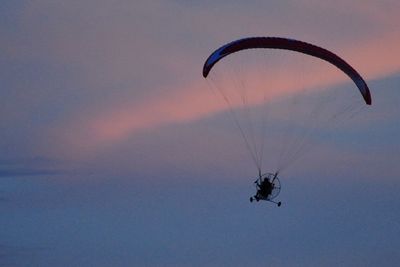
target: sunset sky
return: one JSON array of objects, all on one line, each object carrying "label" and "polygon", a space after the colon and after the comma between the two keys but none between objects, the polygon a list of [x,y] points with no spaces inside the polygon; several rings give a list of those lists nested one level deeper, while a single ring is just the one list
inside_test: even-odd
[{"label": "sunset sky", "polygon": [[[394,266],[400,262],[400,123],[400,3],[395,0],[318,1],[314,0],[282,1],[195,1],[95,0],[73,1],[47,0],[4,0],[0,6],[0,233],[0,266]],[[297,162],[281,177],[282,189],[279,199],[284,203],[280,209],[268,203],[251,203],[247,200],[254,192],[253,182],[257,173],[224,101],[210,90],[210,85],[202,76],[203,63],[214,50],[227,42],[248,36],[280,36],[306,41],[331,50],[345,59],[364,77],[371,90],[372,104],[354,119],[335,128],[328,139],[313,140],[317,145]],[[326,63],[303,70],[303,87],[341,90],[354,86],[348,77]],[[283,68],[285,75],[276,76],[272,83],[286,90],[270,95],[272,99],[295,92],[299,85],[290,78],[298,72],[299,66],[287,64]]]}]

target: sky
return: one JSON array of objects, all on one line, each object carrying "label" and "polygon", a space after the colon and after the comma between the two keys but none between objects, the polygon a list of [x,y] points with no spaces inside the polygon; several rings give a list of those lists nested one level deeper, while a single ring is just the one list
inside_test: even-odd
[{"label": "sky", "polygon": [[[71,1],[48,0],[12,1],[4,0],[0,9],[0,266],[394,266],[399,263],[400,233],[400,141],[399,108],[400,60],[400,25],[398,1],[315,1],[311,0],[285,1],[155,1],[97,0]],[[253,184],[257,172],[224,100],[211,90],[209,84],[202,76],[202,65],[212,51],[230,41],[247,36],[281,36],[306,41],[334,51],[361,73],[371,89],[372,103],[351,121],[338,125],[328,135],[313,135],[313,149],[302,157],[281,177],[282,189],[278,199],[283,203],[280,209],[270,203],[251,203],[247,200],[255,191]],[[341,91],[353,86],[346,76],[329,70],[329,65],[319,64],[302,71],[304,86]],[[287,63],[283,68],[285,76],[276,76],[274,82],[287,88],[288,96],[299,87],[289,78],[298,72],[298,66]],[[276,157],[273,153],[266,156],[267,161]]]}]

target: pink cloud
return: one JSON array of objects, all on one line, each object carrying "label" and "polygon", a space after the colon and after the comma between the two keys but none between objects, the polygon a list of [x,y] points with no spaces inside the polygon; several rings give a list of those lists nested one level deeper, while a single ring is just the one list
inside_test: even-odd
[{"label": "pink cloud", "polygon": [[[80,99],[88,98],[59,120],[59,124],[50,126],[52,135],[70,151],[84,147],[89,150],[122,142],[137,133],[170,124],[188,122],[226,111],[227,107],[220,97],[213,96],[201,75],[202,62],[215,47],[240,36],[273,34],[303,39],[328,48],[344,58],[368,80],[384,77],[400,71],[400,54],[396,52],[400,44],[400,35],[397,28],[399,19],[391,4],[383,5],[372,2],[367,4],[345,2],[331,3],[316,1],[302,1],[285,5],[272,5],[275,11],[265,16],[264,11],[268,9],[245,4],[241,10],[234,6],[192,7],[175,3],[139,1],[134,4],[128,1],[119,1],[110,5],[107,1],[85,2],[82,6],[65,4],[55,5],[51,0],[41,4],[26,5],[22,20],[29,31],[41,37],[32,43],[21,55],[28,57],[31,50],[31,56],[45,58],[59,65],[70,66],[79,73],[81,88],[74,91]],[[327,87],[350,81],[347,77],[327,64],[318,64],[303,73],[301,85],[312,88]],[[277,78],[268,86],[281,88],[267,96],[271,100],[296,91],[298,87],[297,81],[276,75],[271,71]],[[297,72],[299,65],[286,65],[285,75],[290,78]],[[44,13],[48,16],[49,23],[42,20]],[[257,105],[260,101],[254,100],[250,104]],[[262,83],[253,77],[254,84]],[[251,99],[262,99],[254,95]],[[340,15],[341,21],[335,15]]]},{"label": "pink cloud", "polygon": [[[200,77],[201,73],[199,69],[199,80],[183,88],[163,89],[167,93],[153,96],[140,103],[130,104],[128,100],[122,104],[117,102],[108,108],[78,121],[71,119],[68,128],[79,129],[74,133],[67,136],[68,143],[73,144],[72,147],[86,147],[92,149],[124,140],[136,133],[170,124],[189,122],[224,111],[228,108],[220,96],[216,98],[207,87],[209,86]],[[367,80],[380,77],[400,71],[400,54],[393,52],[400,44],[400,38],[396,36],[387,36],[389,37],[353,45],[343,50],[341,54],[359,70]],[[302,72],[303,77],[300,85],[304,87],[317,88],[323,88],[350,81],[348,77],[328,64],[316,64],[316,68],[312,67]],[[287,79],[298,72],[299,65],[286,65],[285,76],[276,74],[271,69],[272,77],[278,77],[268,84],[271,88],[281,88],[268,95],[269,100],[292,93],[298,89],[298,81],[294,79]],[[249,97],[251,106],[260,104],[260,91],[254,91],[255,95]],[[254,84],[263,84],[265,81],[258,81],[256,77],[252,78]],[[239,106],[241,102],[234,102],[233,107]],[[381,49],[383,44],[386,49]]]}]

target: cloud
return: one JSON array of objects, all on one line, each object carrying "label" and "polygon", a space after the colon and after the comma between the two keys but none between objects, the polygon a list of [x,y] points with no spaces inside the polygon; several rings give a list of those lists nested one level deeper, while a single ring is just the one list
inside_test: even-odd
[{"label": "cloud", "polygon": [[[199,80],[180,88],[164,88],[163,92],[169,92],[145,100],[139,104],[119,103],[118,101],[94,115],[86,117],[83,121],[72,119],[68,128],[79,129],[76,133],[69,135],[69,142],[75,142],[74,146],[94,146],[122,141],[137,132],[155,128],[166,124],[187,122],[209,116],[227,110],[227,106],[218,95],[216,99],[210,91],[206,82]],[[360,44],[353,44],[342,52],[344,56],[350,62],[355,62],[354,66],[369,80],[379,78],[400,71],[400,56],[395,51],[400,43],[400,37],[387,36],[385,50],[381,50],[382,40],[373,40]],[[343,73],[330,69],[332,66],[317,64],[313,67],[309,67],[306,71],[302,70],[301,84],[295,79],[287,79],[298,76],[298,70],[301,66],[294,64],[288,65],[284,71],[285,76],[277,74],[271,69],[273,79],[269,86],[273,88],[280,88],[280,90],[270,95],[271,99],[295,92],[301,86],[311,88],[322,88],[331,87],[342,83],[351,82]],[[254,77],[253,82],[260,85],[266,82],[258,80]],[[239,106],[240,102],[236,102],[232,106]],[[263,99],[254,96],[250,99]],[[256,100],[253,105],[260,104]]]},{"label": "cloud", "polygon": [[0,169],[0,177],[9,177],[28,176],[35,176],[52,175],[57,175],[66,173],[58,170],[37,169],[32,169],[20,168],[18,169]]},{"label": "cloud", "polygon": [[[368,81],[395,73],[400,70],[399,55],[396,50],[400,42],[397,26],[399,19],[395,11],[396,2],[387,2],[379,5],[372,1],[368,4],[341,2],[325,3],[306,1],[289,3],[270,3],[255,1],[244,4],[238,3],[230,5],[214,3],[207,5],[189,5],[179,2],[149,1],[86,1],[79,5],[58,1],[27,2],[18,14],[18,28],[15,32],[7,31],[3,45],[7,60],[14,62],[23,62],[55,69],[55,73],[39,73],[40,80],[49,82],[39,84],[36,78],[28,79],[29,83],[20,84],[15,81],[26,80],[27,71],[19,72],[12,82],[13,87],[18,85],[17,96],[9,97],[3,114],[21,114],[6,118],[6,122],[14,129],[8,136],[15,136],[15,130],[36,132],[34,148],[55,154],[75,151],[78,155],[85,150],[94,152],[98,147],[120,143],[136,133],[164,125],[192,121],[226,111],[226,104],[212,97],[201,75],[202,64],[207,55],[218,46],[230,40],[249,35],[272,35],[287,36],[304,40],[326,47],[343,57],[358,70]],[[336,85],[348,81],[344,75],[331,72],[327,75],[321,70],[310,68],[306,74],[306,85],[311,87]],[[296,85],[284,80],[287,92],[295,91]],[[33,114],[50,117],[44,122],[33,120]],[[288,75],[296,71],[296,65],[289,66]],[[27,108],[16,110],[15,106],[23,106]],[[27,122],[34,126],[26,130]]]},{"label": "cloud", "polygon": [[61,161],[53,159],[41,157],[37,157],[33,158],[4,158],[0,159],[0,178],[5,178],[27,176],[35,176],[58,175],[70,173],[70,171],[66,171],[62,166],[65,165]]}]

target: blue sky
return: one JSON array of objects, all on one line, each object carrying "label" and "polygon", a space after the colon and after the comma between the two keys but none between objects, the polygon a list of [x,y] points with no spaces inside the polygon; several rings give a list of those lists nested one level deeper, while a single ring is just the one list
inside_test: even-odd
[{"label": "blue sky", "polygon": [[[282,1],[276,4],[257,1],[238,2],[122,1],[7,1],[0,7],[1,23],[0,84],[0,210],[0,265],[9,266],[339,266],[394,266],[399,262],[400,206],[399,190],[400,132],[398,121],[400,113],[398,88],[400,77],[398,2],[394,1],[379,3],[368,1],[321,3],[317,1]],[[247,200],[254,192],[252,183],[257,173],[223,102],[210,92],[201,74],[202,63],[212,51],[224,43],[245,36],[287,36],[315,43],[342,55],[363,75],[371,89],[373,105],[355,120],[336,127],[328,137],[316,140],[317,145],[282,176],[281,209],[265,203],[254,205]],[[321,81],[325,87],[342,89],[350,85],[346,77],[328,76]]]}]

